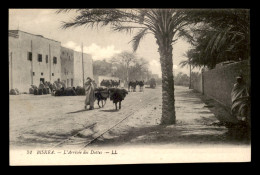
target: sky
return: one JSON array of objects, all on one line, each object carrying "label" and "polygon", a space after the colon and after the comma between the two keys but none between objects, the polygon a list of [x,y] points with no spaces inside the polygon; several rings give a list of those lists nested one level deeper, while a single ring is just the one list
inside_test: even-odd
[{"label": "sky", "polygon": [[[19,30],[38,35],[43,35],[44,37],[60,41],[62,46],[73,49],[77,51],[81,51],[81,47],[83,43],[83,52],[87,53],[92,55],[93,60],[102,60],[104,59],[109,60],[114,55],[126,51],[132,51],[132,47],[130,42],[134,33],[130,34],[115,32],[108,28],[109,27],[94,29],[83,27],[65,29],[61,29],[62,21],[70,21],[74,16],[76,12],[63,13],[57,14],[55,9],[9,9],[9,30]],[[140,43],[139,47],[136,52],[137,56],[146,59],[149,63],[149,68],[153,74],[158,74],[161,78],[161,72],[158,49],[155,38],[152,34],[148,34]],[[191,47],[188,43],[181,39],[179,39],[173,46],[173,64],[174,73],[182,72],[189,75],[189,71],[188,67],[181,68],[179,65],[180,62],[187,59],[183,54]]]}]

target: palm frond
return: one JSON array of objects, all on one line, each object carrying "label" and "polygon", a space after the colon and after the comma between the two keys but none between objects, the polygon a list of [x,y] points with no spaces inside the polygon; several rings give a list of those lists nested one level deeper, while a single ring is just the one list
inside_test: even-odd
[{"label": "palm frond", "polygon": [[147,27],[137,26],[125,26],[121,24],[116,24],[111,27],[113,31],[120,32],[132,33],[134,29],[138,29],[145,28]]},{"label": "palm frond", "polygon": [[[73,10],[77,12],[82,11],[83,9],[58,9],[57,11],[56,9],[56,14],[65,13],[67,13],[73,11]],[[86,10],[85,8],[84,11],[85,10]]]},{"label": "palm frond", "polygon": [[137,36],[136,34],[130,42],[132,42],[132,46],[134,53],[136,51],[138,47],[141,40],[147,33],[148,28],[143,28],[145,29],[141,29],[137,34]]},{"label": "palm frond", "polygon": [[194,45],[194,43],[195,41],[193,36],[190,32],[190,31],[183,29],[179,29],[178,34],[177,32],[177,37],[183,38],[184,39],[189,43],[193,45]]},{"label": "palm frond", "polygon": [[124,23],[128,22],[132,23],[136,23],[136,19],[135,19],[131,16],[129,14],[127,15],[123,12],[117,9],[81,9],[79,15],[76,16],[72,21],[66,22],[63,23],[62,28],[66,29],[67,28],[72,27],[85,26],[90,27],[99,26],[99,25],[103,27],[103,26],[107,26],[108,24],[115,25],[120,23]]},{"label": "palm frond", "polygon": [[56,12],[57,14],[62,13],[66,13],[72,10],[70,9],[58,9],[60,10],[56,10]]},{"label": "palm frond", "polygon": [[189,65],[189,61],[187,60],[183,60],[185,61],[181,61],[179,64],[182,68],[186,66],[187,65]]}]

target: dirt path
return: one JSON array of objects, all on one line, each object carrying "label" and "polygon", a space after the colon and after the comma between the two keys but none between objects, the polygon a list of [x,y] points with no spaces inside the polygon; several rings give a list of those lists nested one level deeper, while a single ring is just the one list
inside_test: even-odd
[{"label": "dirt path", "polygon": [[[247,137],[239,135],[230,134],[231,131],[224,126],[213,125],[219,122],[220,117],[226,121],[232,121],[228,113],[218,104],[214,102],[210,102],[206,97],[202,98],[202,95],[194,92],[194,91],[184,87],[175,86],[175,95],[176,115],[177,121],[176,125],[166,126],[159,125],[162,107],[161,104],[162,103],[161,98],[148,104],[146,107],[141,109],[136,113],[130,117],[124,122],[106,134],[99,140],[92,144],[92,146],[113,146],[117,145],[124,146],[137,145],[135,146],[150,145],[168,145],[180,147],[194,145],[198,146],[226,145],[246,145],[250,144],[250,139]],[[207,105],[205,102],[206,99]]]},{"label": "dirt path", "polygon": [[[55,146],[66,139],[78,133],[77,137],[73,137],[73,141],[69,140],[64,144],[58,146],[74,147],[74,146],[78,147],[84,145],[87,141],[91,140],[126,117],[126,115],[132,114],[138,110],[149,101],[157,100],[158,95],[150,96],[151,91],[149,90],[143,92],[129,93],[126,98],[122,103],[122,109],[119,111],[114,111],[115,108],[111,101],[108,100],[104,108],[99,108],[95,105],[95,110],[87,111],[83,110],[85,96],[63,97],[54,97],[49,95],[39,96],[30,95],[10,96],[10,140],[11,146],[16,148],[20,147],[34,147],[49,148]],[[86,129],[89,126],[95,124],[94,127]]]},{"label": "dirt path", "polygon": [[[99,146],[124,145],[163,144],[173,144],[177,145],[190,144],[245,144],[249,141],[231,139],[227,136],[228,130],[222,126],[212,126],[211,124],[218,121],[214,114],[207,108],[205,103],[200,99],[198,95],[185,87],[175,86],[177,125],[163,126],[159,125],[160,121],[162,101],[161,100],[161,88],[151,89],[147,89],[143,92],[130,92],[122,104],[122,109],[116,112],[112,102],[108,100],[106,106],[99,109],[95,104],[95,110],[87,111],[83,111],[84,103],[84,96],[65,97],[55,97],[48,95],[40,96],[28,95],[10,96],[10,144],[12,148],[51,148],[55,147],[60,148],[81,148],[91,141],[105,132],[103,136],[94,141],[90,146],[94,147]],[[110,128],[122,120],[125,120],[107,132],[106,132]]]}]

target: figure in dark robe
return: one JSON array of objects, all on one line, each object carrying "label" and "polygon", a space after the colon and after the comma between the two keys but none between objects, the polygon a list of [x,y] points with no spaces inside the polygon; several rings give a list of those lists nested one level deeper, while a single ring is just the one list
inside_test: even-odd
[{"label": "figure in dark robe", "polygon": [[86,83],[84,85],[85,93],[86,97],[85,102],[85,108],[86,110],[88,105],[90,106],[89,109],[89,110],[93,110],[94,108],[94,103],[95,99],[94,88],[95,90],[94,86],[93,81],[92,79],[88,77]]},{"label": "figure in dark robe", "polygon": [[237,78],[236,76],[237,81],[234,85],[233,90],[232,88],[231,96],[232,104],[231,109],[232,115],[236,117],[237,119],[241,121],[245,121],[249,119],[249,110],[250,100],[247,86],[246,85],[243,80],[242,76],[238,76]]}]

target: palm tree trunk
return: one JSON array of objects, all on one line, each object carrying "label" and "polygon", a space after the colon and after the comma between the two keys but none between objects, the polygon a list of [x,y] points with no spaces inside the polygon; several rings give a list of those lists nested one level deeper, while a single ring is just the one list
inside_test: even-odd
[{"label": "palm tree trunk", "polygon": [[164,37],[164,39],[159,38],[161,37],[156,37],[157,39],[157,44],[159,45],[159,49],[158,50],[160,55],[160,59],[162,74],[162,113],[161,124],[165,125],[174,124],[176,123],[175,109],[174,88],[173,66],[172,53],[173,49],[169,37]]},{"label": "palm tree trunk", "polygon": [[191,64],[189,62],[190,70],[190,78],[189,89],[191,89]]}]

